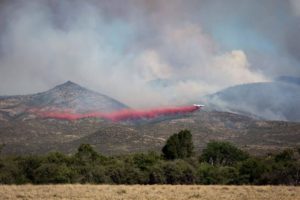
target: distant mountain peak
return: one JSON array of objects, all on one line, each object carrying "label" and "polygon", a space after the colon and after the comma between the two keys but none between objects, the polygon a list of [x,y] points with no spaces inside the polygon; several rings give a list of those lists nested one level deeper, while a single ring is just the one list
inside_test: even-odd
[{"label": "distant mountain peak", "polygon": [[56,86],[52,89],[68,90],[73,90],[84,89],[86,88],[84,88],[78,84],[75,83],[71,81],[68,81],[64,83]]},{"label": "distant mountain peak", "polygon": [[42,110],[44,111],[59,110],[63,111],[68,110],[72,110],[72,112],[82,113],[95,112],[111,112],[129,108],[126,105],[110,97],[100,93],[90,90],[79,85],[71,81],[64,82],[66,83],[58,85],[51,89],[46,91],[30,95],[14,97],[15,96],[10,97],[0,100],[0,121],[2,116],[1,112],[8,116],[14,116],[26,113],[29,110]]},{"label": "distant mountain peak", "polygon": [[63,85],[67,85],[65,86],[70,85],[79,85],[69,80],[62,84]]},{"label": "distant mountain peak", "polygon": [[64,82],[65,83],[58,85],[53,88],[49,90],[35,95],[27,104],[28,106],[32,107],[36,107],[46,109],[46,108],[65,109],[70,109],[74,111],[83,112],[99,111],[103,112],[107,112],[116,111],[122,109],[128,108],[126,105],[110,97],[100,93],[90,90],[75,83],[71,81]]},{"label": "distant mountain peak", "polygon": [[283,82],[293,84],[300,85],[300,77],[290,76],[280,76],[276,78],[275,81],[279,82]]}]

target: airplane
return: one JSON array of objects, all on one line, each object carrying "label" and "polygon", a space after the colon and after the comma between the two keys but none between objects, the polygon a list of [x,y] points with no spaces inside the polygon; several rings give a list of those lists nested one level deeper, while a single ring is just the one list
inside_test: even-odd
[{"label": "airplane", "polygon": [[201,108],[201,107],[205,107],[205,105],[197,104],[193,104],[193,106]]}]

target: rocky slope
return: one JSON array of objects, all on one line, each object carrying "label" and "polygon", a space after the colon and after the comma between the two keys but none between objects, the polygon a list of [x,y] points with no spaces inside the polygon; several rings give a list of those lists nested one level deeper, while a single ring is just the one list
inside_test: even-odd
[{"label": "rocky slope", "polygon": [[287,148],[300,146],[300,123],[273,121],[269,121],[255,120],[251,118],[231,113],[223,112],[218,112],[198,111],[196,113],[158,119],[141,121],[138,123],[128,122],[116,123],[99,119],[84,119],[75,121],[71,121],[51,119],[29,119],[24,121],[18,120],[8,123],[2,123],[0,127],[0,138],[2,143],[5,144],[4,153],[13,154],[17,154],[46,153],[50,151],[62,151],[68,153],[74,153],[77,147],[82,143],[87,143],[91,144],[100,152],[107,155],[146,151],[150,150],[159,151],[165,143],[166,139],[172,134],[178,132],[183,129],[188,129],[192,131],[194,141],[197,152],[201,150],[209,140],[223,140],[232,142],[244,149],[245,149],[257,154],[263,154],[269,152],[277,151],[283,148]]},{"label": "rocky slope", "polygon": [[70,110],[75,112],[82,113],[94,111],[109,112],[124,109],[128,107],[122,103],[107,96],[87,89],[80,86],[70,81],[65,83],[57,86],[45,92],[30,95],[14,96],[10,96],[0,97],[0,120],[5,121],[12,120],[18,118],[24,118],[33,117],[29,111],[34,110],[40,110],[44,111],[56,109],[59,110]]},{"label": "rocky slope", "polygon": [[256,117],[268,120],[296,121],[300,122],[300,85],[296,84],[292,82],[282,81],[274,81],[276,82],[258,83],[254,83],[234,86],[223,90],[207,97],[206,100],[208,105],[209,105],[217,110],[224,110]]}]

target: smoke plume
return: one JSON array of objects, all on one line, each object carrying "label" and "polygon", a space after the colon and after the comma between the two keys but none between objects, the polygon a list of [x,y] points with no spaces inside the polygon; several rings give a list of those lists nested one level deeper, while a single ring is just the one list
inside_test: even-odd
[{"label": "smoke plume", "polygon": [[300,33],[298,1],[294,0],[287,1],[275,0],[256,1],[248,0],[211,1],[203,0],[176,0],[172,1],[150,0],[125,0],[121,2],[117,0],[89,0],[85,1],[75,0],[44,0],[16,1],[0,0],[0,81],[0,94],[26,94],[42,91],[69,80],[115,98],[133,107],[150,107],[184,103],[197,100],[202,96],[236,84],[267,81],[279,75],[300,75],[299,65],[300,57],[300,44],[297,38]]}]

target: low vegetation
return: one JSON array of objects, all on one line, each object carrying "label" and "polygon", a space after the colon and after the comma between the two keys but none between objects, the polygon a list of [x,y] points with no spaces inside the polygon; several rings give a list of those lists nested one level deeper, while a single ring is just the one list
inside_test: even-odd
[{"label": "low vegetation", "polygon": [[300,185],[300,149],[287,149],[274,155],[270,154],[263,157],[257,157],[250,155],[231,144],[227,142],[213,141],[209,142],[200,155],[195,154],[191,133],[187,130],[183,130],[169,138],[162,150],[162,154],[154,152],[142,153],[114,156],[104,156],[95,151],[91,145],[87,144],[81,144],[75,155],[68,155],[57,152],[53,152],[43,156],[30,155],[28,156],[6,156],[2,155],[0,158],[0,183],[5,184],[25,184],[27,183],[36,184],[84,183],[101,184],[196,184],[249,185]]}]

